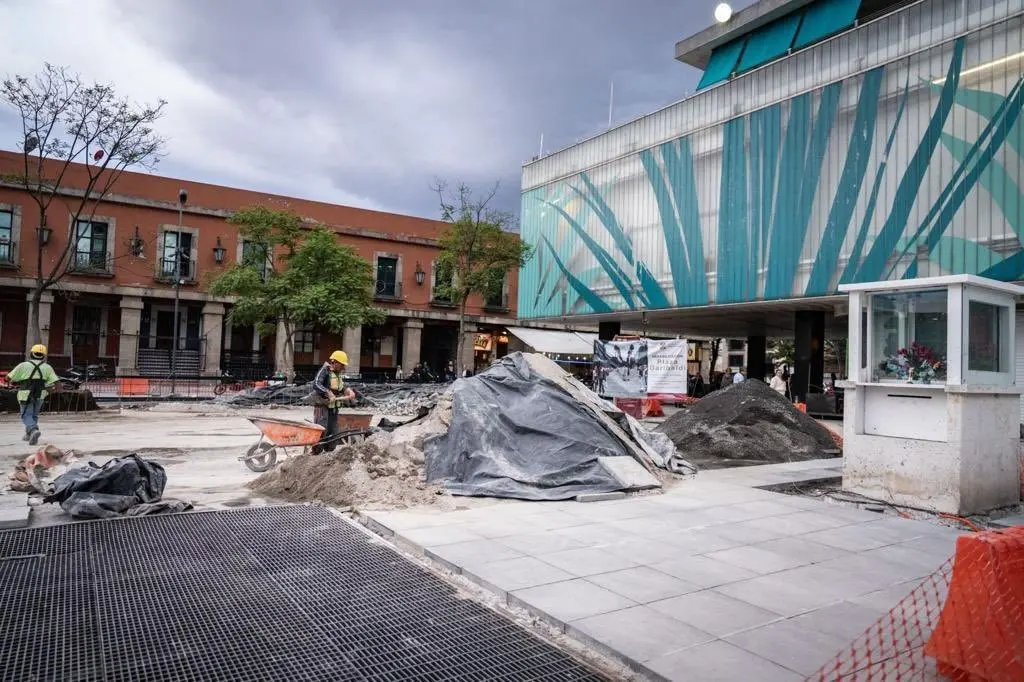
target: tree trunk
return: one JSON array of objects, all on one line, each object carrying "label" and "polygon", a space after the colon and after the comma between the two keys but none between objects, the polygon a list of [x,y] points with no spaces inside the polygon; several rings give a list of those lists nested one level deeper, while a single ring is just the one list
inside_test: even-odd
[{"label": "tree trunk", "polygon": [[289,383],[295,379],[294,359],[294,324],[284,318],[279,318],[275,346],[275,373],[284,373]]},{"label": "tree trunk", "polygon": [[464,335],[465,322],[466,297],[465,295],[459,309],[459,321],[456,354],[456,365],[457,377],[462,377],[465,369],[463,359],[464,355],[463,352],[465,340],[465,333]]},{"label": "tree trunk", "polygon": [[41,288],[37,286],[33,291],[31,299],[29,303],[29,319],[27,340],[30,347],[41,342],[42,339],[40,317],[40,307],[41,297],[43,292]]},{"label": "tree trunk", "polygon": [[711,357],[709,371],[709,382],[713,373],[716,372],[717,363],[720,353],[720,348],[722,340],[721,338],[716,338],[711,340]]}]

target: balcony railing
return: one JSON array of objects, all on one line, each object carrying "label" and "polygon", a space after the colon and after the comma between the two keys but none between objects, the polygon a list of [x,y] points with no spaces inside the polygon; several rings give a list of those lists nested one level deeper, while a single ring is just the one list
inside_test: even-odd
[{"label": "balcony railing", "polygon": [[0,265],[16,265],[16,258],[17,246],[16,242],[5,239],[0,241]]},{"label": "balcony railing", "polygon": [[402,289],[402,282],[383,280],[378,279],[375,284],[375,289],[374,298],[378,300],[387,301],[399,301],[403,300]]},{"label": "balcony railing", "polygon": [[75,251],[73,257],[71,270],[77,273],[108,274],[112,274],[112,264],[111,260],[106,253],[96,253],[89,251]]},{"label": "balcony railing", "polygon": [[176,268],[178,268],[178,279],[185,281],[192,281],[194,278],[195,270],[194,265],[191,260],[182,259],[179,264],[174,257],[160,260],[159,274],[158,278],[162,280],[167,280],[174,281],[176,273]]}]

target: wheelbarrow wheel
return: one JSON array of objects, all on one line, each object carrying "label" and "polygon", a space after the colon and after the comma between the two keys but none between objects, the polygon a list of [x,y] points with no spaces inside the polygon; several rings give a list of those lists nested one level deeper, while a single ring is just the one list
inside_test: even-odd
[{"label": "wheelbarrow wheel", "polygon": [[273,444],[266,442],[261,442],[250,447],[244,459],[246,466],[254,472],[260,473],[265,472],[272,468],[276,463],[277,455],[276,448]]}]

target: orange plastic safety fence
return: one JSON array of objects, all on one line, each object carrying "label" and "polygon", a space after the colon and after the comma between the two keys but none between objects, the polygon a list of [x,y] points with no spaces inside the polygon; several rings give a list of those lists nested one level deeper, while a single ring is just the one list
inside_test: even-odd
[{"label": "orange plastic safety fence", "polygon": [[955,682],[1018,682],[1024,680],[1024,527],[1002,531],[988,531],[964,535],[958,539],[955,556],[914,588],[911,593],[810,679],[822,681],[870,681],[951,680]]}]

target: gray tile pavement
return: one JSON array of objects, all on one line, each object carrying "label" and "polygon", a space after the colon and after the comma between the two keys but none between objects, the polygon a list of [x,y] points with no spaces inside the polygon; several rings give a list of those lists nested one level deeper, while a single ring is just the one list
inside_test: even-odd
[{"label": "gray tile pavement", "polygon": [[438,559],[515,606],[519,606],[647,675],[682,680],[800,680],[826,663],[954,553],[956,531],[928,523],[869,512],[821,499],[790,496],[752,487],[835,475],[836,459],[704,472],[659,494],[604,502],[504,503],[439,514],[432,509],[365,513],[376,527],[394,532],[396,540]]}]

